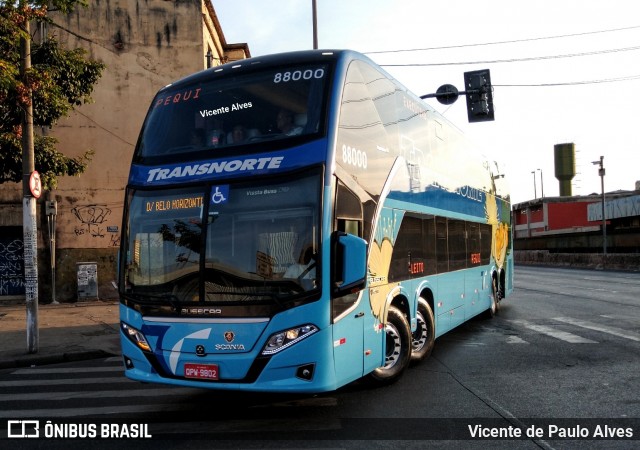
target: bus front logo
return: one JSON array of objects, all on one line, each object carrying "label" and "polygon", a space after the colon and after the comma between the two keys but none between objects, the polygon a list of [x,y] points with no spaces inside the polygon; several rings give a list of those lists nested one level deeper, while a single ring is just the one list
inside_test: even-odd
[{"label": "bus front logo", "polygon": [[224,333],[224,338],[226,342],[231,343],[235,338],[235,333],[232,331],[228,331]]}]

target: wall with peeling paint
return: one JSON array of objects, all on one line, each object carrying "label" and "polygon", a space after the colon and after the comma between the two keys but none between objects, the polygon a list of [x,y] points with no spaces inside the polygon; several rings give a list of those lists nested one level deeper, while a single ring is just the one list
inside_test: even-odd
[{"label": "wall with peeling paint", "polygon": [[[110,282],[115,279],[116,259],[120,236],[124,194],[132,154],[147,109],[157,90],[174,80],[205,68],[207,51],[211,51],[213,66],[230,59],[240,59],[251,55],[246,44],[227,45],[212,5],[205,0],[98,0],[67,15],[50,13],[55,25],[49,25],[44,32],[55,36],[65,48],[84,48],[90,57],[105,64],[106,68],[92,95],[93,103],[79,107],[67,118],[61,120],[49,133],[59,140],[58,149],[68,156],[78,156],[91,148],[96,152],[86,172],[81,177],[61,177],[56,191],[46,195],[58,205],[56,242],[57,254],[57,301],[75,300],[75,281],[76,261],[98,262],[99,298],[116,298],[116,293]],[[14,207],[21,204],[21,190],[18,184],[0,185],[0,218],[0,227],[22,225],[22,210]],[[51,300],[46,219],[41,214],[39,224],[39,250],[40,301],[46,303]]]}]

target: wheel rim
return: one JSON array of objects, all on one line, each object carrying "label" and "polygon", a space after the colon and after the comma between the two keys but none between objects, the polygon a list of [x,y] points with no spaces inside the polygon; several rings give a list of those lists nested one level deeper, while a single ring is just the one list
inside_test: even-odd
[{"label": "wheel rim", "polygon": [[496,283],[495,278],[492,282],[491,301],[491,312],[494,316],[497,311],[497,296],[496,291],[497,291],[496,287]]},{"label": "wheel rim", "polygon": [[416,330],[412,335],[412,347],[413,351],[419,351],[423,348],[427,341],[428,335],[428,331],[425,320],[421,312],[419,310],[416,316],[417,322],[417,326]]},{"label": "wheel rim", "polygon": [[401,338],[397,328],[391,323],[387,323],[385,328],[386,336],[386,349],[385,362],[384,369],[389,369],[393,367],[399,360],[402,346],[401,342]]}]

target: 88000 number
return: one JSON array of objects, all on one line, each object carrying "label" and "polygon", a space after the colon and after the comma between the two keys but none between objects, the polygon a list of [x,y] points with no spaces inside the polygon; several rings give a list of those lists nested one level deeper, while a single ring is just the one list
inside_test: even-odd
[{"label": "88000 number", "polygon": [[325,70],[322,68],[313,70],[313,69],[302,70],[298,70],[290,72],[279,72],[274,75],[273,82],[277,84],[280,83],[285,83],[293,81],[307,80],[316,79],[320,79],[324,78],[325,74]]},{"label": "88000 number", "polygon": [[342,161],[347,164],[363,169],[367,169],[368,162],[368,158],[366,152],[343,144],[342,147]]}]

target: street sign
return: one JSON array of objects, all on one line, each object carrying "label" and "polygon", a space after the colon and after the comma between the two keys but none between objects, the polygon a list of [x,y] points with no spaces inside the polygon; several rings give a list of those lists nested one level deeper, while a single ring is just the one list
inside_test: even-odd
[{"label": "street sign", "polygon": [[38,172],[34,170],[31,174],[29,181],[29,185],[32,196],[36,198],[36,199],[40,197],[42,193],[42,188],[40,176]]}]

